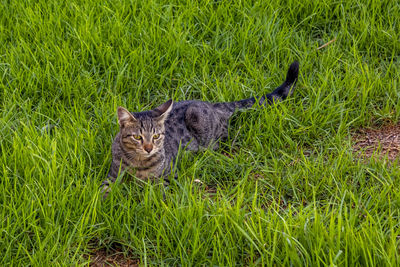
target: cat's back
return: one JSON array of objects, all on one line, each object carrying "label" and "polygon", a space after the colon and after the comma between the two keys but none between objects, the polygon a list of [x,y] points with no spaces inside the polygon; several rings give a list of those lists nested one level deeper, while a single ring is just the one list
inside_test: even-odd
[{"label": "cat's back", "polygon": [[170,113],[170,117],[173,115],[181,113],[184,114],[188,107],[193,104],[201,101],[193,100],[183,100],[185,101],[174,102],[173,107]]},{"label": "cat's back", "polygon": [[183,115],[184,116],[186,112],[189,107],[195,107],[201,109],[201,108],[212,109],[214,108],[214,104],[206,101],[192,100],[183,100],[185,101],[174,102],[169,118],[179,117],[179,115]]}]

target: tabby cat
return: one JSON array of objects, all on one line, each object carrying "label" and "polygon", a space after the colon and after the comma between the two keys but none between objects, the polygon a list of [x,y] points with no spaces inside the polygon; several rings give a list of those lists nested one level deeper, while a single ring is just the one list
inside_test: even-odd
[{"label": "tabby cat", "polygon": [[299,63],[295,62],[290,65],[285,81],[271,93],[262,96],[258,99],[254,97],[234,102],[212,103],[192,100],[177,102],[170,100],[152,110],[132,113],[122,107],[118,107],[117,113],[120,129],[112,145],[112,161],[107,179],[102,184],[103,188],[108,194],[110,182],[114,182],[119,174],[126,171],[143,180],[152,180],[161,177],[166,181],[173,165],[180,146],[188,150],[196,151],[201,147],[207,147],[218,148],[218,142],[226,137],[229,119],[237,109],[252,107],[257,101],[261,105],[269,104],[284,99],[290,95],[298,77]]}]

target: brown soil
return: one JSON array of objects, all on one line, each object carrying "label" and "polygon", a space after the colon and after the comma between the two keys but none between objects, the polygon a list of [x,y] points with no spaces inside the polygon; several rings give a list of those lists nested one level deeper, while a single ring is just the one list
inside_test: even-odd
[{"label": "brown soil", "polygon": [[139,260],[137,259],[132,259],[125,257],[123,253],[119,252],[116,252],[112,254],[107,253],[106,249],[103,249],[95,251],[90,255],[90,261],[89,266],[94,267],[113,266],[128,267],[135,267],[139,266]]},{"label": "brown soil", "polygon": [[394,160],[399,157],[400,147],[400,124],[395,125],[391,124],[392,125],[385,125],[378,129],[362,129],[357,132],[353,135],[354,150],[360,157],[365,158],[370,158],[375,155],[379,158],[387,157],[390,160]]}]

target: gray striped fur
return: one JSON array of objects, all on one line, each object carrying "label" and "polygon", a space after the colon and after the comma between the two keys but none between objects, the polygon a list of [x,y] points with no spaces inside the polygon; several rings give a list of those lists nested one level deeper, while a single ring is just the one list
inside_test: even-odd
[{"label": "gray striped fur", "polygon": [[[116,136],[112,148],[112,161],[107,180],[103,182],[104,190],[108,190],[109,182],[115,182],[116,178],[121,172],[126,171],[143,180],[153,180],[163,176],[168,177],[180,146],[192,151],[196,151],[201,147],[207,147],[218,148],[218,142],[226,137],[228,133],[228,121],[236,109],[247,108],[251,107],[256,103],[257,99],[253,97],[233,102],[213,103],[198,101],[183,101],[174,103],[170,100],[153,110],[134,113],[130,112],[123,108],[118,108],[118,119],[120,126],[120,131]],[[290,95],[297,80],[299,67],[298,61],[290,65],[285,82],[271,93],[258,98],[260,106],[284,99]],[[136,140],[134,136],[140,136],[141,140]]]}]

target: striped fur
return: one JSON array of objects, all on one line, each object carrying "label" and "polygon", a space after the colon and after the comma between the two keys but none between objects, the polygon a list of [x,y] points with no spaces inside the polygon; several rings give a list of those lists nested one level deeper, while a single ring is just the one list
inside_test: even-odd
[{"label": "striped fur", "polygon": [[142,180],[153,180],[163,176],[167,177],[169,175],[180,146],[196,152],[200,147],[209,147],[216,149],[220,140],[227,137],[229,120],[236,109],[252,107],[257,101],[261,105],[271,104],[275,101],[283,100],[291,94],[298,78],[299,63],[295,62],[290,65],[285,81],[272,92],[258,98],[254,97],[233,102],[213,103],[198,101],[183,101],[175,103],[170,100],[156,108],[152,110],[134,113],[122,108],[118,108],[118,119],[120,126],[120,131],[116,136],[112,148],[112,154],[113,158],[107,180],[103,182],[104,190],[108,192],[109,182],[114,182],[119,174],[126,171]]}]

